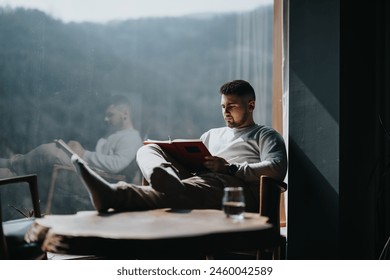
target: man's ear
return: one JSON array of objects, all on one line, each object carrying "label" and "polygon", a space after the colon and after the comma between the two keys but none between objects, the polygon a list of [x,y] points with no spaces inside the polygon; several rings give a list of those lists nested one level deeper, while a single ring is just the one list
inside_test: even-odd
[{"label": "man's ear", "polygon": [[248,107],[250,111],[253,111],[255,108],[255,100],[250,100],[248,103]]}]

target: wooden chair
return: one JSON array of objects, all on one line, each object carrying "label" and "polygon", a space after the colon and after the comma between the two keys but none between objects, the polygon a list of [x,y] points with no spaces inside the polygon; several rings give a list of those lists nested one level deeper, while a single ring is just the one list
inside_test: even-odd
[{"label": "wooden chair", "polygon": [[[259,212],[261,216],[267,216],[269,219],[269,223],[273,224],[278,230],[280,233],[280,227],[285,225],[285,221],[281,222],[281,218],[285,217],[285,213],[281,213],[280,209],[285,207],[281,207],[281,198],[283,194],[287,189],[287,185],[285,182],[279,181],[267,176],[260,176],[260,207]],[[279,245],[268,253],[270,253],[272,259],[276,259],[285,258],[287,240],[285,235],[281,235]],[[264,252],[257,252],[257,259],[263,258]]]},{"label": "wooden chair", "polygon": [[8,185],[18,183],[28,183],[32,201],[34,217],[30,217],[3,222],[1,212],[1,199],[0,202],[0,259],[20,259],[24,260],[31,259],[46,259],[46,254],[41,249],[41,244],[37,243],[27,243],[24,239],[24,235],[32,224],[35,218],[41,217],[41,215],[37,181],[37,175],[33,174],[34,175],[27,175],[0,179],[0,186],[5,187]]}]

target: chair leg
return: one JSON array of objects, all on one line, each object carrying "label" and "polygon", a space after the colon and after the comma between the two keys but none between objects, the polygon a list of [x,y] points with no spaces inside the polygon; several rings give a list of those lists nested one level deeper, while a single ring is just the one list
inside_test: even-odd
[{"label": "chair leg", "polygon": [[59,170],[55,165],[52,170],[52,174],[50,182],[49,192],[48,194],[46,210],[45,212],[46,214],[50,214],[51,210],[53,195],[54,197],[55,184],[58,174]]},{"label": "chair leg", "polygon": [[280,260],[280,248],[279,246],[275,248],[274,249],[272,253],[272,259],[275,260]]}]

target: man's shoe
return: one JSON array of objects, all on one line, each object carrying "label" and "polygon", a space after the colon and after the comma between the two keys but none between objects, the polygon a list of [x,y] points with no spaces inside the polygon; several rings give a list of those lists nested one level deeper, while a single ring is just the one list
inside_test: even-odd
[{"label": "man's shoe", "polygon": [[184,185],[178,177],[169,173],[165,168],[161,167],[157,167],[153,169],[153,173],[151,175],[151,187],[157,191],[168,194],[179,193],[183,191],[184,191]]},{"label": "man's shoe", "polygon": [[74,154],[71,159],[74,166],[75,166],[77,174],[79,175],[88,191],[90,195],[93,204],[96,209],[100,212],[106,212],[112,205],[113,199],[115,194],[113,185],[105,180],[88,166],[81,158]]}]

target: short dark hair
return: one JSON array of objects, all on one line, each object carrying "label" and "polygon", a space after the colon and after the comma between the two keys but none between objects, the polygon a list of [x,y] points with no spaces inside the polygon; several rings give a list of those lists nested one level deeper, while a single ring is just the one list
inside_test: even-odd
[{"label": "short dark hair", "polygon": [[220,94],[227,95],[236,95],[240,97],[246,98],[249,100],[256,100],[255,92],[253,88],[247,81],[243,80],[233,80],[233,81],[223,84],[220,89]]},{"label": "short dark hair", "polygon": [[129,99],[125,96],[120,94],[116,94],[111,96],[110,97],[108,101],[108,105],[112,105],[116,107],[122,108],[126,108],[130,113],[131,107],[131,105]]}]

